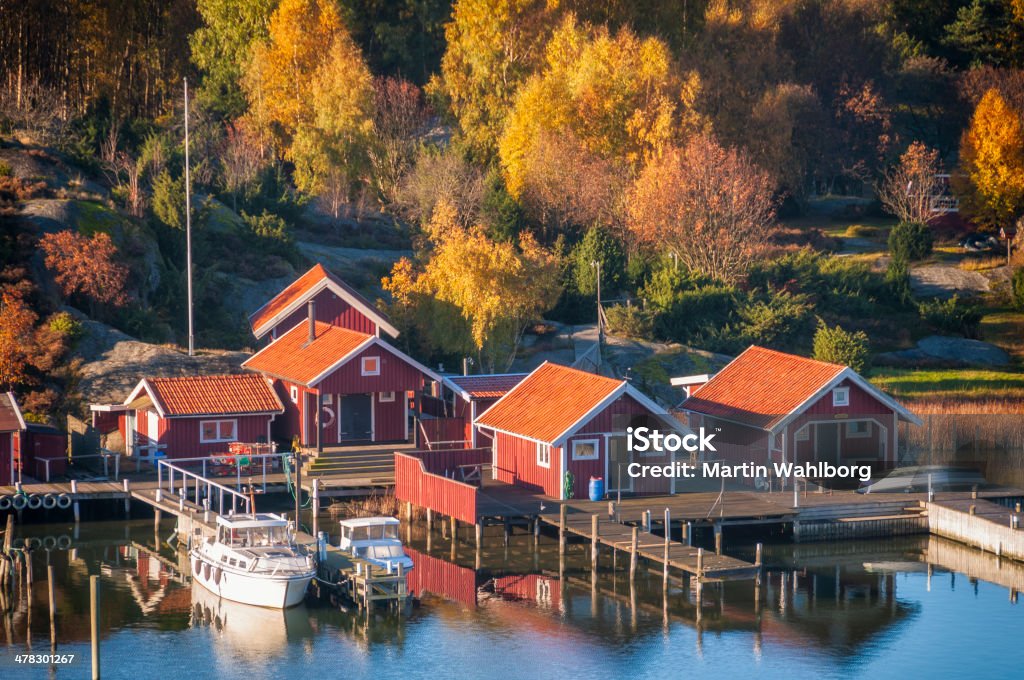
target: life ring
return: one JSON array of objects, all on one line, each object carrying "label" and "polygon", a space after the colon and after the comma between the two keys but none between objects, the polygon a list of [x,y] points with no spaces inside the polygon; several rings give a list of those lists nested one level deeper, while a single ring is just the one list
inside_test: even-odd
[{"label": "life ring", "polygon": [[38,509],[42,506],[43,502],[43,497],[37,494],[31,494],[28,499],[28,508],[33,510]]},{"label": "life ring", "polygon": [[57,507],[61,509],[66,509],[70,508],[72,504],[72,500],[71,496],[65,493],[63,493],[57,496]]},{"label": "life ring", "polygon": [[214,571],[214,582],[219,586],[222,576],[222,571],[220,567],[216,567]]},{"label": "life ring", "polygon": [[12,507],[16,510],[21,510],[25,508],[28,502],[28,498],[23,494],[18,494],[12,497]]},{"label": "life ring", "polygon": [[328,417],[321,418],[323,419],[322,426],[326,427],[332,425],[334,422],[335,417],[333,409],[325,405],[322,410]]},{"label": "life ring", "polygon": [[70,548],[72,544],[71,538],[67,535],[61,535],[57,540],[57,548],[60,550],[66,550]]},{"label": "life ring", "polygon": [[42,505],[44,509],[53,509],[57,507],[57,496],[54,494],[46,494],[42,500]]},{"label": "life ring", "polygon": [[57,546],[57,538],[51,535],[47,535],[42,541],[42,547],[47,551],[54,550]]},{"label": "life ring", "polygon": [[11,508],[12,502],[10,496],[0,496],[0,510],[7,510]]}]

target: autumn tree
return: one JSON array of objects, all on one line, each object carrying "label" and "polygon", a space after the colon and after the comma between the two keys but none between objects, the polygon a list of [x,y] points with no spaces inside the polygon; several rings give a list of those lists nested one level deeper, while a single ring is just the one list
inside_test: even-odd
[{"label": "autumn tree", "polygon": [[[542,247],[528,234],[522,235],[519,244],[491,241],[480,227],[462,228],[449,207],[442,205],[429,226],[433,247],[423,267],[417,271],[406,257],[395,264],[391,276],[384,279],[384,287],[407,311],[411,305],[436,302],[458,312],[465,334],[459,337],[458,327],[445,329],[449,334],[439,349],[448,353],[459,353],[468,341],[485,370],[507,370],[515,357],[523,333],[529,322],[535,320],[556,303],[560,293],[558,261],[552,253]],[[438,318],[431,315],[430,324],[438,324]]]},{"label": "autumn tree", "polygon": [[39,247],[43,251],[46,267],[53,272],[54,278],[64,295],[68,297],[79,295],[88,301],[94,312],[95,305],[123,306],[127,301],[126,285],[128,274],[128,269],[117,261],[118,252],[110,236],[102,232],[96,232],[91,238],[72,231],[61,231],[47,234],[40,240]]},{"label": "autumn tree", "polygon": [[28,305],[20,291],[11,286],[4,286],[0,293],[0,390],[8,391],[24,382],[28,375],[27,358],[34,327],[38,317]]},{"label": "autumn tree", "polygon": [[279,148],[295,166],[294,178],[299,190],[327,197],[330,212],[337,218],[342,203],[349,197],[352,185],[363,177],[372,125],[373,90],[371,76],[360,52],[343,25],[337,5],[329,0],[282,0],[270,20],[267,41],[256,44],[244,81],[251,108],[250,116],[257,126],[270,130]]},{"label": "autumn tree", "polygon": [[877,186],[878,197],[887,211],[895,216],[903,223],[916,223],[927,224],[935,215],[931,209],[931,197],[941,192],[942,188],[938,175],[941,170],[938,151],[930,149],[920,142],[913,142],[902,155],[898,164],[887,172]]},{"label": "autumn tree", "polygon": [[447,48],[441,61],[441,73],[430,82],[429,91],[447,104],[458,123],[459,130],[467,145],[480,160],[488,160],[496,154],[500,136],[517,89],[537,67],[544,52],[544,46],[557,20],[557,4],[548,0],[456,0],[452,10],[452,19],[445,29]]},{"label": "autumn tree", "polygon": [[436,209],[444,203],[453,210],[453,218],[466,228],[481,221],[481,206],[485,193],[485,178],[480,169],[468,161],[456,150],[450,147],[443,149],[423,148],[418,155],[414,165],[403,179],[398,188],[397,203],[406,218],[425,227],[434,221]]},{"label": "autumn tree", "polygon": [[731,283],[743,278],[752,262],[763,254],[774,227],[774,203],[771,178],[765,171],[754,165],[743,151],[723,147],[710,135],[695,135],[683,148],[670,148],[646,167],[636,181],[629,199],[629,226],[633,236],[642,243],[676,254],[691,272]]},{"label": "autumn tree", "polygon": [[500,143],[500,157],[509,192],[514,196],[521,196],[533,166],[528,161],[546,133],[561,134],[571,133],[586,152],[598,158],[623,164],[626,169],[635,170],[669,143],[676,131],[677,105],[682,87],[673,71],[671,55],[664,44],[653,38],[642,39],[626,28],[613,35],[604,27],[591,27],[581,24],[570,13],[563,21],[547,43],[543,70],[529,78],[517,95]]},{"label": "autumn tree", "polygon": [[373,120],[375,141],[370,150],[370,158],[373,168],[374,179],[378,190],[384,200],[392,202],[396,199],[400,183],[416,159],[417,142],[427,123],[428,113],[420,89],[408,81],[390,77],[376,79],[374,85],[374,116]]},{"label": "autumn tree", "polygon": [[1024,133],[1019,112],[1013,109],[998,91],[991,89],[979,101],[968,128],[962,135],[960,149],[960,161],[962,177],[957,178],[956,188],[961,196],[961,205],[969,215],[982,225],[995,229],[1016,219],[1024,208]]}]

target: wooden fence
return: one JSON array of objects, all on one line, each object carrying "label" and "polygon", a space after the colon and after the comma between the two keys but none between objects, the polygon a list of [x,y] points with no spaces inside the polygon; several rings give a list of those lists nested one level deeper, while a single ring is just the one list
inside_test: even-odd
[{"label": "wooden fence", "polygon": [[448,451],[419,451],[411,453],[395,453],[395,495],[400,501],[408,502],[474,525],[477,521],[477,487],[454,478],[466,466],[478,466],[490,461],[490,451],[486,449],[460,449]]}]

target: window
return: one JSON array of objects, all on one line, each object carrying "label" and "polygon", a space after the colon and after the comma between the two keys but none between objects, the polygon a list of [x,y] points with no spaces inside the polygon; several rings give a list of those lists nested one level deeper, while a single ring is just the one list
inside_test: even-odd
[{"label": "window", "polygon": [[383,392],[379,393],[379,401],[383,403],[384,402],[395,402],[395,394],[394,390],[389,392]]},{"label": "window", "polygon": [[290,389],[290,397],[292,402],[297,404],[299,399],[299,394],[298,387],[292,386]]},{"label": "window", "polygon": [[550,445],[537,443],[537,464],[542,467],[549,468],[551,463],[550,458]]},{"label": "window", "polygon": [[870,422],[866,421],[854,421],[846,424],[846,434],[847,438],[868,438],[871,434]]},{"label": "window", "polygon": [[333,405],[333,394],[324,394],[322,397],[322,405]]},{"label": "window", "polygon": [[207,443],[230,442],[237,440],[236,431],[237,420],[207,420],[200,423],[200,443]]},{"label": "window", "polygon": [[833,406],[849,406],[849,387],[837,387],[832,391],[833,399]]},{"label": "window", "polygon": [[586,440],[577,440],[572,442],[572,460],[595,460],[599,458],[598,440],[594,439],[588,439]]},{"label": "window", "polygon": [[375,376],[380,375],[380,358],[377,356],[371,356],[361,358],[361,374],[364,376]]},{"label": "window", "polygon": [[808,425],[796,432],[795,439],[797,441],[810,441],[810,426]]}]

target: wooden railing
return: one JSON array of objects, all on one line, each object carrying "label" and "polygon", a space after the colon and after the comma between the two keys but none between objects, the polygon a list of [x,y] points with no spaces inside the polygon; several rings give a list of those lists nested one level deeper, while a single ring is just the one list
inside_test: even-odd
[{"label": "wooden railing", "polygon": [[451,451],[420,451],[408,454],[395,452],[395,495],[401,501],[408,502],[474,525],[477,520],[477,487],[454,478],[460,471],[470,466],[481,466],[490,460],[490,451],[486,449],[463,449]]}]

